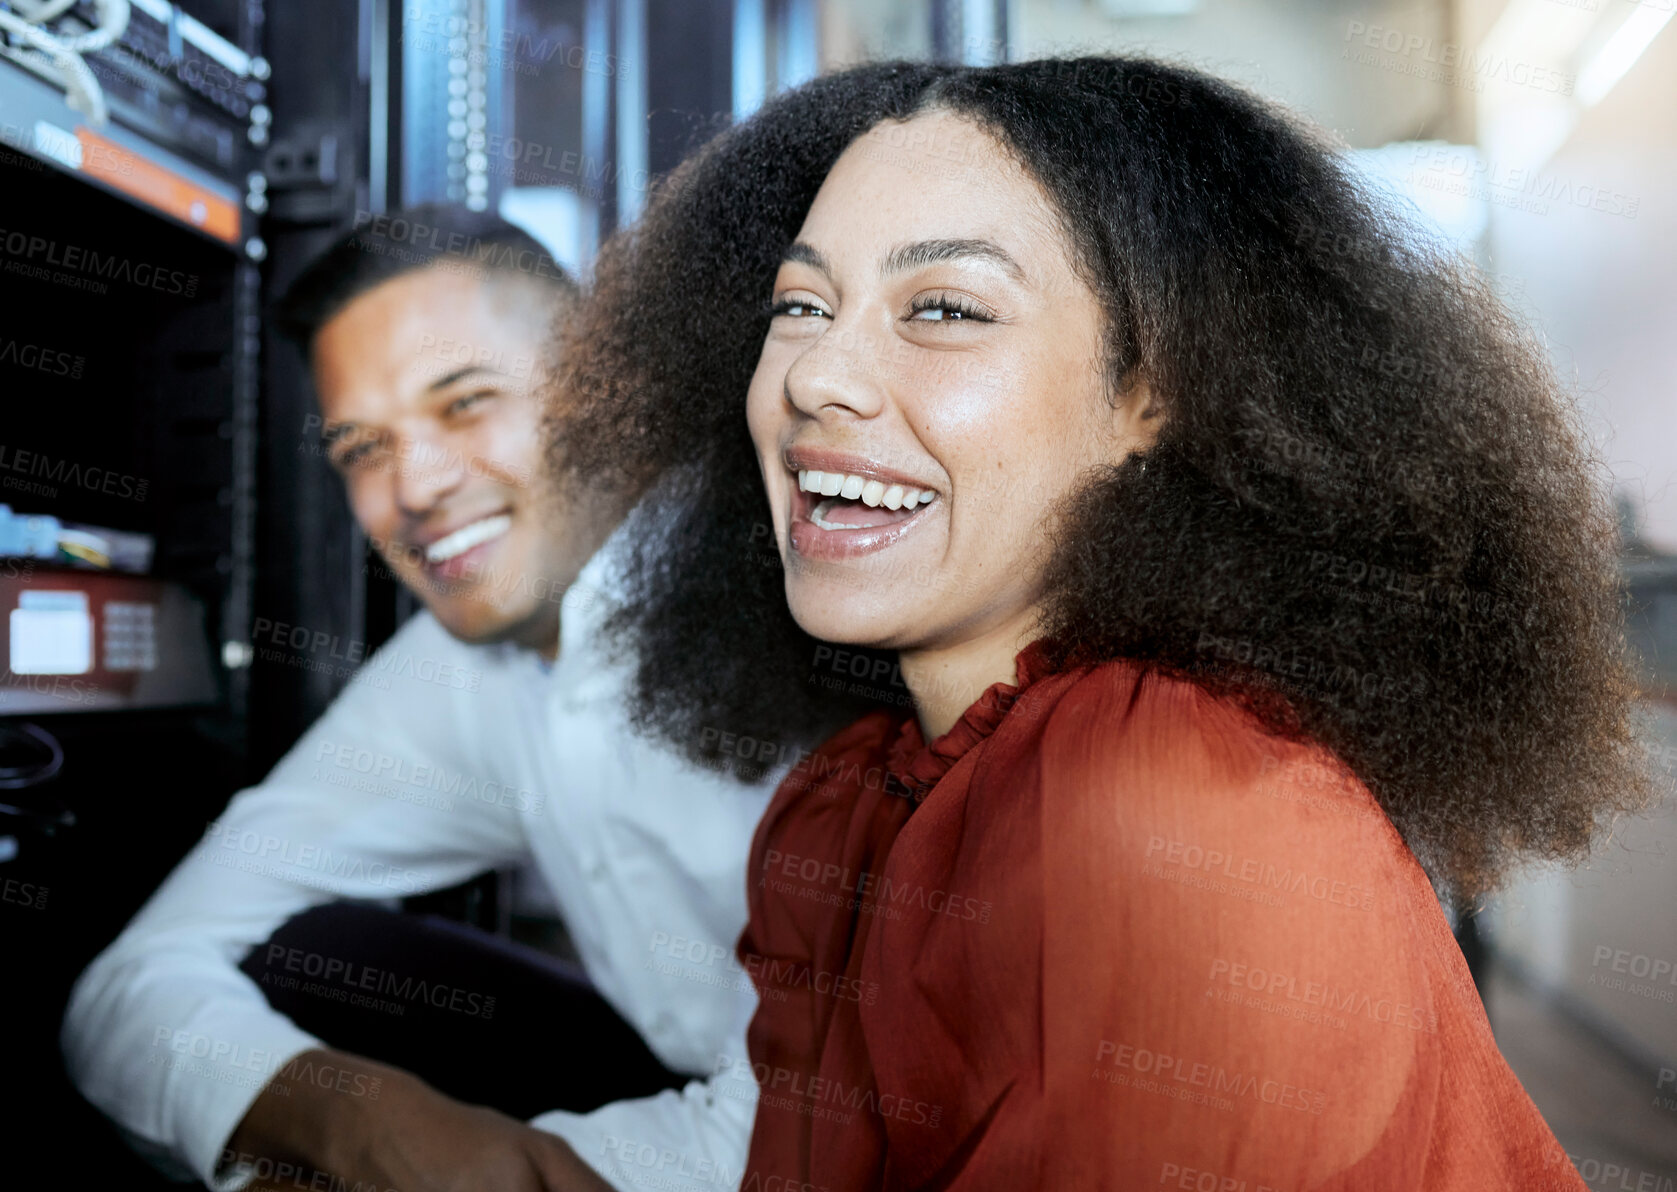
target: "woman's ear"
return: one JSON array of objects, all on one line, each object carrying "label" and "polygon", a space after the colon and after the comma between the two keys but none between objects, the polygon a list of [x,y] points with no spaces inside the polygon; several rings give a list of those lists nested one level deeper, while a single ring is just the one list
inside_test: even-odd
[{"label": "woman's ear", "polygon": [[1133,371],[1125,379],[1111,406],[1112,431],[1115,442],[1125,455],[1144,452],[1154,445],[1164,422],[1164,411],[1146,378]]}]

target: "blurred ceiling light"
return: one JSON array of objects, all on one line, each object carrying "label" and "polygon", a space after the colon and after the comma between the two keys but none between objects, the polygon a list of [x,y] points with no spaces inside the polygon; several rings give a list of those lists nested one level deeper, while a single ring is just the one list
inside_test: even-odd
[{"label": "blurred ceiling light", "polygon": [[1479,141],[1487,158],[1503,170],[1539,170],[1570,138],[1584,110],[1600,102],[1631,68],[1677,11],[1675,0],[1631,0],[1627,17],[1619,4],[1569,8],[1546,0],[1511,0],[1485,39],[1463,64],[1464,74],[1477,76]]},{"label": "blurred ceiling light", "polygon": [[1538,63],[1559,67],[1575,54],[1600,19],[1601,9],[1558,5],[1551,0],[1510,0],[1477,50],[1479,60],[1501,56],[1519,63]]},{"label": "blurred ceiling light", "polygon": [[1666,0],[1663,7],[1650,3],[1638,3],[1632,13],[1579,71],[1574,90],[1575,97],[1582,106],[1589,107],[1600,101],[1636,62],[1677,11],[1677,3]]},{"label": "blurred ceiling light", "polygon": [[961,0],[957,8],[962,36],[960,59],[965,64],[983,66],[992,65],[1006,60],[1005,27],[1005,6],[994,0]]},{"label": "blurred ceiling light", "polygon": [[1199,10],[1201,0],[1098,0],[1098,7],[1105,16],[1116,19],[1187,15]]},{"label": "blurred ceiling light", "polygon": [[767,68],[768,23],[765,0],[735,0],[733,29],[732,98],[734,120],[743,120],[753,113],[765,100],[768,87]]},{"label": "blurred ceiling light", "polygon": [[816,0],[779,0],[771,5],[770,0],[734,0],[732,91],[733,118],[741,122],[758,109],[770,95],[801,84],[815,77],[819,70],[819,21]]}]

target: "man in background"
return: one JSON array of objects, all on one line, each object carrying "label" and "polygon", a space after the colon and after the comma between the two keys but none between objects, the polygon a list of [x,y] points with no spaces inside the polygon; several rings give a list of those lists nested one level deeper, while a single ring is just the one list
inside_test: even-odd
[{"label": "man in background", "polygon": [[[755,996],[731,955],[746,916],[744,857],[773,783],[753,787],[685,764],[629,733],[618,699],[628,673],[594,648],[623,510],[553,486],[543,465],[541,367],[554,324],[576,300],[575,286],[531,237],[493,217],[433,206],[379,220],[339,241],[300,276],[282,304],[282,327],[308,350],[321,416],[306,438],[341,475],[354,516],[391,568],[426,606],[393,636],[261,784],[241,792],[119,937],[85,970],[70,999],[61,1041],[76,1086],[144,1152],[215,1187],[311,1186],[315,1174],[400,1191],[632,1187],[642,1174],[665,1186],[733,1187],[742,1168],[757,1090],[734,1075]],[[547,882],[580,960],[580,970],[480,934],[400,915],[377,906],[517,864],[531,864]]]}]

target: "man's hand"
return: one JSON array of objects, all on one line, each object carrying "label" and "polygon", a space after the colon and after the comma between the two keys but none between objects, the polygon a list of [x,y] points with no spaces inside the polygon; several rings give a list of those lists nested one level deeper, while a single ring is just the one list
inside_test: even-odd
[{"label": "man's hand", "polygon": [[386,1192],[608,1192],[611,1188],[559,1138],[496,1111],[455,1101],[408,1073],[342,1052],[316,1049],[300,1055],[271,1080],[234,1133],[222,1162],[227,1166],[241,1160],[256,1167],[258,1177],[251,1187],[259,1192],[356,1186]]}]

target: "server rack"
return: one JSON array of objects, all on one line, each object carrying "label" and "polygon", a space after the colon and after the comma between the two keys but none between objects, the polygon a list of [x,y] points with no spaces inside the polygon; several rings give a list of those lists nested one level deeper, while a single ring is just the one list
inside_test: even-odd
[{"label": "server rack", "polygon": [[[557,256],[584,270],[599,239],[636,210],[649,180],[736,113],[741,61],[751,68],[753,103],[784,82],[784,25],[801,30],[797,60],[813,71],[812,0],[229,0],[131,0],[119,31],[110,0],[0,0],[0,506],[0,676],[0,937],[9,965],[16,1135],[6,1174],[60,1184],[74,1172],[138,1189],[167,1185],[67,1083],[56,1037],[69,986],[242,786],[259,779],[344,685],[343,667],[314,666],[310,651],[262,650],[258,625],[284,625],[372,650],[416,607],[370,551],[317,447],[307,361],[267,329],[267,304],[346,224],[411,202],[446,199],[512,212],[510,193],[568,192],[576,223]],[[493,883],[430,903],[460,917],[495,918]],[[41,13],[81,66],[18,25]],[[531,139],[544,144],[540,162],[522,152]]]},{"label": "server rack", "polygon": [[[297,668],[264,664],[251,645],[257,615],[349,622],[341,585],[325,585],[326,614],[300,602],[327,565],[274,527],[295,524],[322,543],[346,539],[341,498],[312,470],[276,460],[273,437],[307,395],[294,361],[275,363],[262,318],[275,271],[309,250],[309,231],[348,218],[366,165],[366,73],[354,56],[371,48],[355,5],[288,3],[272,26],[261,0],[86,2],[43,6],[0,2],[0,393],[0,785],[0,930],[14,982],[9,982],[15,1138],[6,1155],[8,1179],[62,1182],[74,1172],[138,1189],[166,1185],[70,1087],[57,1052],[57,1030],[70,983],[217,815],[231,793],[258,775],[332,691],[299,689]],[[280,85],[263,46],[281,32]]]}]

